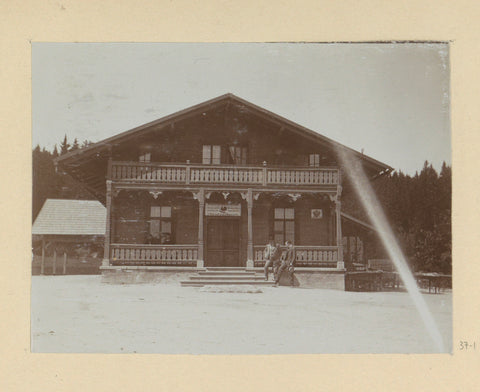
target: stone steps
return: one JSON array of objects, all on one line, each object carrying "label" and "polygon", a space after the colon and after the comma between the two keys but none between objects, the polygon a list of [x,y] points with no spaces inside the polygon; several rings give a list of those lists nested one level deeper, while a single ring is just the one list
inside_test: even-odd
[{"label": "stone steps", "polygon": [[242,285],[263,286],[273,286],[273,281],[253,281],[243,280],[245,281],[237,280],[217,280],[201,281],[197,281],[191,280],[193,281],[181,281],[181,285],[185,287],[190,286],[198,287],[202,287],[208,285]]},{"label": "stone steps", "polygon": [[233,271],[235,272],[221,271],[214,272],[206,271],[205,272],[201,271],[203,272],[198,272],[198,276],[202,276],[206,277],[211,276],[224,276],[239,277],[243,276],[247,277],[258,276],[255,272],[241,272]]},{"label": "stone steps", "polygon": [[207,266],[206,271],[214,272],[215,271],[233,271],[246,272],[250,272],[252,271],[248,271],[243,267],[208,267]]},{"label": "stone steps", "polygon": [[260,275],[224,275],[226,274],[218,275],[202,275],[204,274],[196,276],[196,275],[191,276],[190,279],[195,280],[206,280],[204,281],[213,280],[264,280],[264,277]]},{"label": "stone steps", "polygon": [[209,267],[204,271],[200,271],[196,274],[189,277],[189,280],[181,281],[181,285],[185,287],[202,287],[208,285],[242,285],[265,286],[272,286],[274,281],[265,281],[263,274],[258,274],[254,271],[248,271],[243,268],[233,267]]}]

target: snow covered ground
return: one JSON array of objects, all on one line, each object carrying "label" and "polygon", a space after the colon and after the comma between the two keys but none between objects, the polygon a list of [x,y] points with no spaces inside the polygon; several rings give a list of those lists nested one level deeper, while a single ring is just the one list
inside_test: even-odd
[{"label": "snow covered ground", "polygon": [[[263,293],[218,293],[172,284],[109,285],[101,283],[101,276],[32,276],[31,324],[32,352],[109,353],[216,354],[359,353],[435,353],[435,347],[407,293],[399,292],[359,293],[331,290],[272,287],[262,288]],[[452,352],[452,292],[423,295],[442,334],[447,352]]]}]

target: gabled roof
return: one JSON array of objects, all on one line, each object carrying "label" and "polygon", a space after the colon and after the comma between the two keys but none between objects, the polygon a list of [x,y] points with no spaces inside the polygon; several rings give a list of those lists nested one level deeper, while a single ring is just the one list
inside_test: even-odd
[{"label": "gabled roof", "polygon": [[[293,133],[334,150],[340,149],[346,151],[361,161],[364,167],[373,177],[387,173],[394,169],[390,166],[343,145],[312,130],[311,130],[229,93],[177,112],[154,121],[137,127],[78,150],[63,155],[55,159],[55,163],[66,169],[71,174],[86,185],[89,190],[101,200],[104,200],[105,188],[106,162],[112,146],[124,143],[154,128],[163,128],[180,121],[226,105],[232,105],[242,111],[250,113]],[[99,163],[103,171],[92,175],[92,170],[85,167]]]},{"label": "gabled roof", "polygon": [[148,128],[159,125],[168,125],[169,122],[176,121],[185,117],[210,108],[218,104],[229,100],[240,104],[265,116],[270,120],[278,123],[282,126],[287,126],[292,128],[314,138],[318,141],[335,147],[347,149],[347,150],[363,160],[377,166],[381,171],[387,169],[394,170],[390,166],[347,147],[329,138],[276,114],[238,97],[230,93],[228,93],[215,98],[182,110],[159,119],[142,125],[114,136],[93,144],[85,148],[68,153],[56,159],[57,162],[67,161],[76,156],[82,155],[92,151],[98,150],[104,148],[108,148],[110,144],[121,142],[121,140],[139,133]]},{"label": "gabled roof", "polygon": [[106,227],[106,209],[99,201],[87,200],[77,200],[47,199],[37,217],[33,225],[32,230],[32,235],[87,235],[104,236]]}]

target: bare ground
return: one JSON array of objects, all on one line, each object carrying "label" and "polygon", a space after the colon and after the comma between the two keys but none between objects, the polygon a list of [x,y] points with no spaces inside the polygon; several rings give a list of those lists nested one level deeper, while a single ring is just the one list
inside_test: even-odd
[{"label": "bare ground", "polygon": [[[263,288],[261,293],[232,292],[215,292],[172,284],[109,285],[101,283],[101,276],[32,276],[32,352],[58,352],[198,354],[377,353],[435,353],[435,347],[408,294],[403,292],[358,293],[333,290],[290,288],[291,287]],[[452,302],[451,292],[423,295],[442,334],[446,352],[452,352]]]}]

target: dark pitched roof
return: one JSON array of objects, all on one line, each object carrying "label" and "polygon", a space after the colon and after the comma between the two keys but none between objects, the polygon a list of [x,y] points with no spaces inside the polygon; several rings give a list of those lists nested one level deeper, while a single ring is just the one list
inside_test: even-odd
[{"label": "dark pitched roof", "polygon": [[33,225],[32,230],[32,235],[105,235],[106,221],[106,209],[99,201],[87,200],[77,200],[47,199],[37,217]]},{"label": "dark pitched roof", "polygon": [[[392,171],[392,167],[341,144],[316,132],[229,93],[190,107],[116,135],[86,147],[63,155],[55,159],[55,163],[62,167],[80,181],[100,200],[105,200],[105,177],[109,151],[113,145],[125,142],[153,128],[165,127],[181,120],[186,119],[223,105],[232,104],[245,111],[249,112],[283,128],[309,139],[313,142],[329,147],[333,150],[340,149],[348,152],[361,161],[364,166],[373,177]],[[86,168],[90,165],[96,165],[96,169]]]},{"label": "dark pitched roof", "polygon": [[88,153],[90,151],[106,148],[113,143],[121,142],[121,140],[136,134],[150,127],[163,124],[167,124],[172,121],[198,112],[206,109],[224,101],[231,100],[257,112],[263,114],[272,121],[278,122],[281,125],[290,127],[314,138],[318,141],[339,148],[343,148],[354,154],[361,159],[379,167],[380,171],[388,169],[393,171],[393,168],[381,162],[347,147],[329,138],[265,109],[251,103],[230,93],[228,93],[218,97],[190,107],[148,123],[139,126],[93,144],[85,148],[68,153],[56,159],[57,162],[67,161],[76,156]]}]

